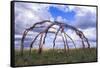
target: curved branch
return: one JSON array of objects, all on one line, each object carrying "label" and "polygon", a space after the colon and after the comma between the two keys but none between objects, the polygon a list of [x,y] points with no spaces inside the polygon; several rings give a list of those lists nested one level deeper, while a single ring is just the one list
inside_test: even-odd
[{"label": "curved branch", "polygon": [[[45,39],[47,37],[47,34],[49,31],[48,31],[50,28],[53,28],[52,26],[54,25],[57,25],[61,27],[57,30],[57,32],[55,33],[55,37],[53,41],[53,50],[55,46],[55,41],[59,31],[60,31],[60,29],[63,26],[61,33],[63,32],[65,37],[68,36],[72,41],[76,49],[76,46],[72,38],[69,36],[63,31],[64,30],[64,26],[65,28],[68,28],[75,31],[78,36],[81,38],[82,41],[82,44],[84,49],[85,47],[84,41],[86,41],[88,45],[88,48],[90,48],[90,45],[87,38],[84,35],[81,31],[74,27],[73,26],[63,23],[55,21],[53,23],[50,20],[44,20],[45,21],[38,22],[34,24],[33,26],[27,29],[24,32],[21,40],[21,55],[23,55],[23,49],[24,49],[24,45],[23,44],[24,43],[24,40],[27,34],[30,30],[33,30],[34,28],[40,28],[40,27],[36,27],[36,25],[40,24],[40,25],[45,23],[48,22],[51,23],[42,33],[46,33],[44,34],[44,37],[42,37],[43,38],[43,45],[45,44]],[[38,36],[41,34],[41,32],[36,36],[35,39],[31,42],[31,44],[30,44],[30,53],[31,53],[31,49],[33,44],[33,45]],[[64,40],[64,37],[62,35],[63,41],[65,46],[65,40]],[[67,44],[67,40],[66,40],[66,44]],[[41,48],[42,48],[42,45],[41,45]],[[42,25],[41,27],[43,27]],[[66,38],[66,39],[68,39]],[[55,28],[54,28],[55,29]],[[40,39],[41,40],[41,39]],[[40,41],[41,42],[41,41]],[[67,47],[68,47],[68,46]]]},{"label": "curved branch", "polygon": [[64,32],[65,31],[63,31],[65,39],[66,39],[66,44],[69,52],[69,47],[66,35]]},{"label": "curved branch", "polygon": [[84,39],[84,35],[81,31],[77,30],[79,31],[76,31],[76,33],[80,38],[82,42],[83,48],[85,48]]},{"label": "curved branch", "polygon": [[24,43],[23,45],[24,41],[24,40],[26,36],[30,29],[26,29],[23,34],[21,41],[21,56],[23,56],[23,55]]},{"label": "curved branch", "polygon": [[39,33],[31,43],[30,45],[30,49],[29,53],[31,53],[31,50],[32,46],[37,38],[41,33],[46,33],[44,34],[45,36],[43,39],[43,46],[45,42],[45,38],[48,31],[50,27],[51,27],[55,24],[54,23],[50,25],[45,29],[45,30]]},{"label": "curved branch", "polygon": [[33,40],[30,45],[29,55],[30,53],[31,55],[31,51],[32,45],[33,45],[35,41],[42,32],[41,32],[38,34],[37,35]]},{"label": "curved branch", "polygon": [[57,23],[67,28],[69,28],[73,30],[77,31],[78,29],[70,25],[63,23],[56,21],[54,22]]},{"label": "curved branch", "polygon": [[43,45],[42,39],[43,41],[42,37],[43,39],[43,33],[41,33],[40,41],[39,45],[39,49],[38,53],[41,54]]},{"label": "curved branch", "polygon": [[52,24],[48,26],[44,32],[45,32],[45,35],[43,40],[43,44],[45,44],[45,39],[47,35],[47,33],[49,29],[50,28],[54,25],[56,24],[54,23],[52,23]]},{"label": "curved branch", "polygon": [[64,34],[70,38],[71,41],[72,39],[72,44],[73,42],[75,49],[76,47],[76,45],[73,40],[69,35],[64,32]]},{"label": "curved branch", "polygon": [[34,25],[29,28],[31,29],[35,28],[35,26],[39,24],[43,24],[47,22],[51,23],[51,21],[47,20],[43,20],[45,21],[38,22],[34,24],[32,24]]},{"label": "curved branch", "polygon": [[87,42],[88,48],[90,48],[90,43],[89,45],[88,37],[87,39],[83,33],[83,36],[86,42]]},{"label": "curved branch", "polygon": [[66,46],[64,38],[62,34],[62,33],[61,31],[62,38],[64,45],[64,52],[66,52]]},{"label": "curved branch", "polygon": [[57,31],[54,38],[53,43],[53,51],[55,46],[55,41],[57,36],[59,32],[61,27],[57,30]]},{"label": "curved branch", "polygon": [[21,42],[21,55],[23,55],[24,44],[23,43],[26,36],[29,31],[35,28],[36,25],[41,24],[48,22],[51,23],[51,21],[47,20],[43,20],[45,21],[38,22],[36,23],[31,27],[25,30],[22,37]]}]

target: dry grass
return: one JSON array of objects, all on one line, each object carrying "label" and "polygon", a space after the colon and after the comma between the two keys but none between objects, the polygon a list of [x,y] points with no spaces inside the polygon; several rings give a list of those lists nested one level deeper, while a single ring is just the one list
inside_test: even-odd
[{"label": "dry grass", "polygon": [[20,55],[20,51],[18,50],[16,50],[15,57],[15,66],[21,66],[32,65],[36,65],[49,64],[53,64],[64,63],[68,64],[66,63],[72,63],[87,62],[92,62],[97,61],[97,52],[96,48],[90,48],[92,49],[85,48],[87,49],[72,49],[68,52],[64,53],[63,51],[65,50],[61,49],[57,49],[53,51],[52,49],[47,49],[42,52],[42,54],[38,54],[37,51],[37,49],[33,49],[32,52],[33,53],[29,56],[28,52],[29,54],[28,50],[25,50],[24,53],[24,57],[21,57]]}]

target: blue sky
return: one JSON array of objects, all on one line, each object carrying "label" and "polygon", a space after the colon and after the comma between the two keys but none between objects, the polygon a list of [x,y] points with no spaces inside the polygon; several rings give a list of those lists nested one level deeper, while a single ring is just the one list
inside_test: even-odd
[{"label": "blue sky", "polygon": [[[20,44],[22,36],[23,33],[25,29],[31,27],[34,23],[39,22],[45,20],[57,21],[72,25],[73,26],[77,28],[82,31],[83,31],[83,32],[87,38],[88,38],[91,45],[91,47],[96,47],[96,8],[94,7],[80,6],[64,5],[47,4],[40,4],[30,3],[16,2],[15,5],[15,46],[16,48],[20,48]],[[44,28],[37,29],[33,29],[35,30],[29,32],[25,40],[25,44],[24,42],[26,48],[28,48],[30,44],[30,43],[40,31],[44,30],[49,24],[50,23],[45,23],[47,24],[37,25],[40,26],[44,26]],[[76,43],[77,47],[82,47],[80,39],[75,33],[76,32],[69,30],[67,28],[65,32],[74,39],[75,43]],[[52,48],[52,43],[54,38],[54,34],[48,34],[46,38],[46,45],[45,43],[44,48]],[[60,32],[59,35],[57,37],[56,44],[56,48],[63,48],[63,44],[61,34]],[[40,36],[39,36],[34,45],[34,47],[38,48],[38,44]],[[70,39],[68,39],[68,42],[70,46],[70,48],[74,48],[72,43]],[[55,32],[58,30],[51,29],[49,30]],[[55,27],[57,29],[58,29],[58,26],[52,26]]]},{"label": "blue sky", "polygon": [[51,7],[50,6],[49,11],[55,20],[57,17],[57,16],[61,16],[63,18],[67,19],[69,21],[73,21],[74,20],[75,12],[73,11],[68,12],[64,12],[55,7]]}]

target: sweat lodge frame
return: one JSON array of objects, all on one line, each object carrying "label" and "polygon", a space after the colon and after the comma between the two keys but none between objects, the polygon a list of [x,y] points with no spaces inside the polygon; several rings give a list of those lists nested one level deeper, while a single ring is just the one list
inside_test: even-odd
[{"label": "sweat lodge frame", "polygon": [[[32,3],[45,4],[49,4],[62,5],[67,5],[80,6],[85,6],[96,7],[96,45],[98,49],[98,6],[94,5],[85,5],[75,4],[71,4],[57,3],[53,3],[43,2],[39,2],[27,1],[11,1],[11,63],[10,63],[12,67],[16,67],[15,64],[15,48],[14,44],[15,38],[14,39],[15,31],[15,14],[14,5],[16,2],[19,3],[17,2],[28,3]],[[77,30],[77,28],[75,28],[69,25],[66,25],[62,23],[55,21],[56,25],[60,25],[60,28],[57,30],[59,31],[61,27],[62,29],[61,30],[63,33],[63,27],[61,26],[66,26],[64,27],[68,26],[70,29],[70,26],[72,30],[73,29],[76,31],[77,35],[81,36],[79,35],[82,34],[82,37],[83,35],[86,41],[87,39],[81,31]],[[34,28],[34,25],[33,27],[29,27],[29,29],[26,29],[26,31],[22,34],[25,35],[26,35],[28,31],[27,30],[30,30]],[[44,22],[50,22],[48,20],[44,20],[43,22],[42,20],[42,24]],[[24,35],[21,41],[23,43],[21,43],[23,46]],[[23,65],[26,66],[38,66],[36,65]],[[45,65],[56,65],[54,64],[42,64]],[[90,48],[90,45],[87,40],[87,44],[89,45],[88,48]],[[23,48],[20,49],[22,49],[21,52],[22,50],[21,55],[23,55]],[[39,53],[41,53],[41,47],[39,50]],[[31,47],[30,49],[30,55],[31,53]],[[59,63],[62,64],[67,64],[65,63]],[[84,44],[84,42],[82,42],[83,46]],[[81,63],[85,63],[83,62],[78,62]],[[51,24],[51,26],[53,25],[55,24]],[[32,44],[35,42],[30,43]],[[41,34],[40,32],[39,36]],[[42,39],[42,34],[41,37]],[[54,45],[55,47],[55,42]],[[84,48],[85,46],[82,47]],[[38,23],[40,23],[39,21]],[[18,65],[17,67],[19,67]],[[22,65],[21,67],[23,67]]]}]

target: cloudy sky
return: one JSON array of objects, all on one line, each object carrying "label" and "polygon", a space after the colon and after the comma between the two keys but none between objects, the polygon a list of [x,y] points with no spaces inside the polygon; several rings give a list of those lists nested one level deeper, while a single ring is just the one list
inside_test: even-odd
[{"label": "cloudy sky", "polygon": [[[56,21],[63,22],[63,23],[71,25],[77,28],[82,31],[83,31],[83,32],[88,39],[91,46],[92,47],[96,47],[96,7],[84,6],[67,5],[63,5],[47,4],[32,3],[16,2],[15,3],[15,48],[20,48],[20,44],[23,32],[25,29],[30,27],[37,22],[39,22],[45,20]],[[26,48],[28,48],[32,40],[38,33],[44,29],[46,29],[44,28],[50,24],[51,23],[45,23],[47,24],[42,24],[43,28],[34,29],[33,31],[30,31],[25,39],[24,44]],[[82,47],[81,41],[79,37],[74,33],[76,32],[69,30],[71,29],[65,29],[66,33],[73,38],[77,47]],[[46,38],[46,42],[44,46],[44,48],[52,48],[53,42],[53,40],[55,35],[51,33],[48,33],[47,37]],[[59,35],[57,37],[56,44],[56,48],[63,48],[63,44],[61,34],[60,32]],[[37,48],[39,43],[39,40],[40,36],[39,36],[34,44],[34,47]],[[74,47],[70,39],[68,39],[68,43],[70,47],[70,48],[74,48]],[[49,29],[49,31],[53,31],[55,32],[57,31],[53,29]],[[58,26],[52,26],[55,27],[57,30],[58,28]],[[40,26],[39,24],[38,26]]]}]

